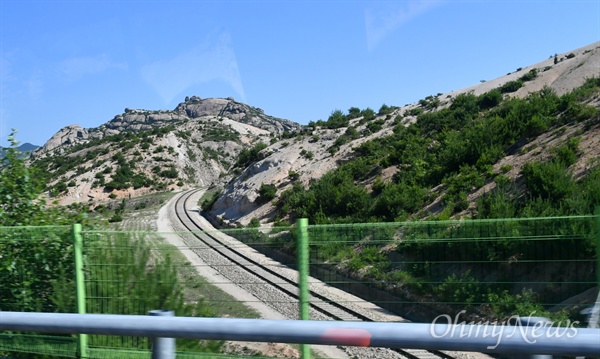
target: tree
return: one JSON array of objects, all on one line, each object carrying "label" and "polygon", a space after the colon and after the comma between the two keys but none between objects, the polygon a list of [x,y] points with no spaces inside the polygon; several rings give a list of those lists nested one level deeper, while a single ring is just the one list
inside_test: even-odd
[{"label": "tree", "polygon": [[378,115],[381,116],[389,114],[393,109],[389,106],[385,104],[382,104],[378,112]]},{"label": "tree", "polygon": [[[15,138],[16,131],[14,129],[9,136],[10,147],[3,149],[5,155],[0,164],[0,310],[38,311],[53,311],[56,307],[53,299],[55,283],[61,278],[72,277],[72,265],[68,265],[71,254],[70,227],[47,232],[24,226],[55,224],[63,224],[70,216],[69,211],[60,212],[45,207],[45,201],[38,199],[43,185],[35,179],[41,177],[34,175],[35,170],[27,167],[24,160],[18,150],[18,143]],[[12,227],[7,229],[1,227]]]},{"label": "tree", "polygon": [[251,163],[259,160],[259,152],[266,148],[268,146],[265,144],[261,142],[256,144],[250,149],[246,148],[242,149],[238,156],[238,160],[236,162],[235,167],[241,167],[241,168],[249,166]]},{"label": "tree", "polygon": [[5,154],[0,165],[0,226],[12,226],[42,224],[48,224],[48,212],[44,210],[45,205],[44,201],[38,199],[43,184],[35,179],[39,177],[33,175],[33,171],[28,168],[18,149],[18,142],[15,138],[16,130],[13,129],[8,139],[10,143],[10,147],[2,149]]},{"label": "tree", "polygon": [[368,107],[360,112],[363,117],[363,121],[367,122],[373,120],[376,116],[375,111]]},{"label": "tree", "polygon": [[357,118],[361,116],[361,111],[359,108],[355,107],[350,107],[352,108],[348,109],[348,118],[350,119]]},{"label": "tree", "polygon": [[348,117],[344,115],[344,114],[341,110],[337,109],[333,111],[332,112],[327,121],[325,124],[326,127],[330,129],[335,129],[343,127],[347,127],[349,123],[349,121]]},{"label": "tree", "polygon": [[258,204],[262,204],[266,203],[270,201],[276,197],[277,188],[273,185],[262,183],[259,189],[259,197],[257,198],[257,202]]}]

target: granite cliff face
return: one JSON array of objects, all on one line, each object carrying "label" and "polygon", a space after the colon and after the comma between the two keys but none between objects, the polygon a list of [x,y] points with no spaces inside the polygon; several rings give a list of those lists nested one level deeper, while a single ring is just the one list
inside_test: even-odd
[{"label": "granite cliff face", "polygon": [[35,152],[37,154],[46,153],[58,149],[79,143],[88,140],[89,136],[88,130],[85,129],[78,125],[70,125],[65,127],[60,130],[49,139],[42,147],[38,148]]}]

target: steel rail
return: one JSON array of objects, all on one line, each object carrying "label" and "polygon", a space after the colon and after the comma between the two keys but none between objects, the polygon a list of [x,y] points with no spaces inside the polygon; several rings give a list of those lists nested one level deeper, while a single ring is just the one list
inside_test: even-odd
[{"label": "steel rail", "polygon": [[[232,263],[249,272],[296,300],[300,299],[297,293],[297,283],[249,257],[231,248],[225,243],[200,227],[192,217],[187,209],[187,202],[193,193],[200,190],[192,190],[180,196],[176,201],[176,208],[175,213],[183,225],[197,238],[210,248],[226,258]],[[372,322],[374,320],[363,314],[348,308],[319,293],[310,290],[310,296],[319,300],[319,302],[310,302],[311,308],[332,319],[346,321],[363,321]],[[408,347],[406,348],[395,348],[391,349],[401,354],[412,359],[433,359],[437,358],[450,359],[454,359],[454,357],[445,353],[433,349],[425,351],[421,350],[415,350]],[[276,277],[277,281],[273,281],[272,277]]]}]

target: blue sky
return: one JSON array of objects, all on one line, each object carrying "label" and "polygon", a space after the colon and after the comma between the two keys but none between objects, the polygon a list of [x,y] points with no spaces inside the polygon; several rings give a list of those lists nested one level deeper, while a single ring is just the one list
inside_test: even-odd
[{"label": "blue sky", "polygon": [[262,109],[268,114],[305,124],[312,120],[326,119],[333,110],[353,107],[378,109],[382,104],[401,105],[415,102],[427,96],[467,87],[543,60],[556,53],[566,52],[600,40],[600,0],[540,1],[469,1],[453,0],[357,1],[311,0],[293,1],[170,1],[84,0],[56,1],[0,0],[0,144],[4,146],[11,127],[18,130],[17,140],[41,145],[62,127],[72,124],[96,128],[127,108],[172,109],[187,96],[214,97],[231,97]]}]

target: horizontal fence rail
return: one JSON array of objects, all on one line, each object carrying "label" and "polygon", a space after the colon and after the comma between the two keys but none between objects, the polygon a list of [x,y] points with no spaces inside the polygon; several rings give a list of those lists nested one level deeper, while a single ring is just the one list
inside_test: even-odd
[{"label": "horizontal fence rail", "polygon": [[600,329],[516,325],[504,326],[469,324],[445,324],[353,322],[245,319],[173,317],[116,315],[4,312],[0,312],[0,330],[33,331],[51,333],[78,333],[135,336],[266,342],[298,343],[353,346],[474,351],[502,354],[532,354],[600,356]]}]

